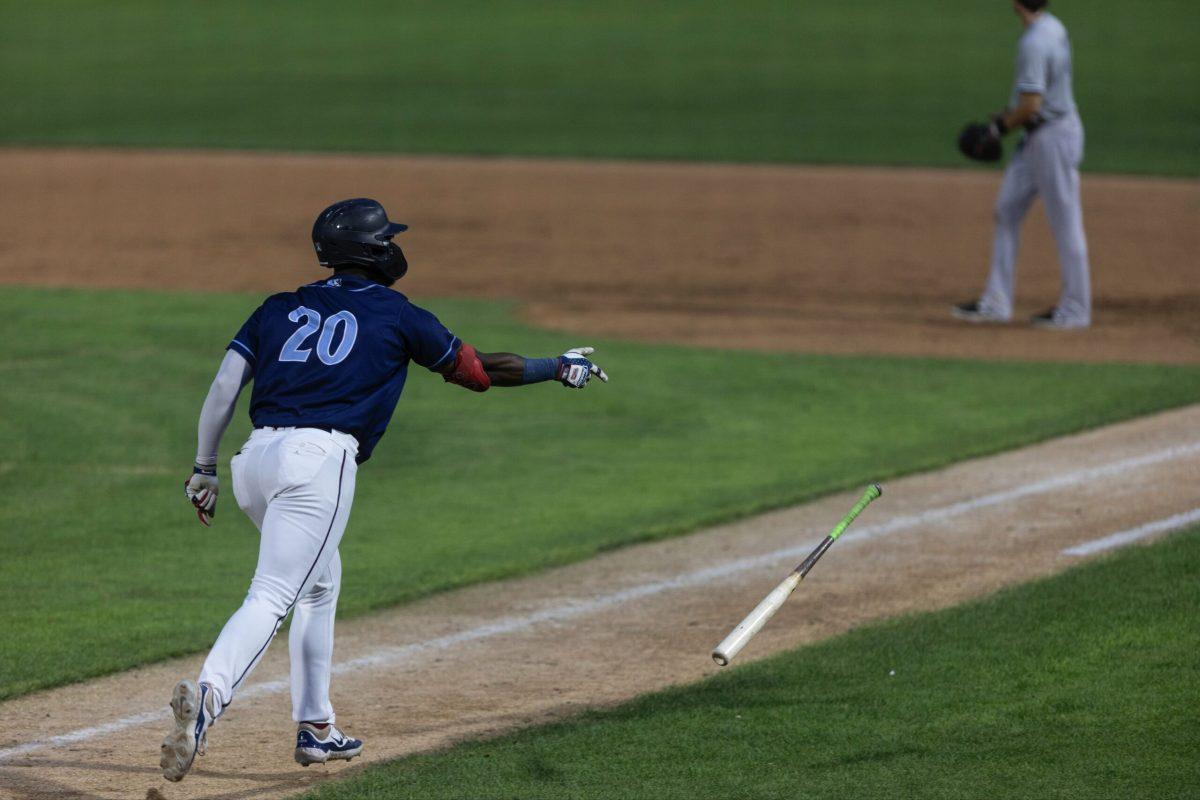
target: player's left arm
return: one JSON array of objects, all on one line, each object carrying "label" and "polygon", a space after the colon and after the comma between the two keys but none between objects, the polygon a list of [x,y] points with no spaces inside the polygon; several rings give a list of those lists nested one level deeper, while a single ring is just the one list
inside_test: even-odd
[{"label": "player's left arm", "polygon": [[1045,43],[1039,38],[1022,38],[1018,48],[1014,85],[1018,94],[1017,104],[992,117],[992,126],[998,136],[1003,136],[1011,130],[1037,122],[1042,108],[1044,94],[1047,88],[1050,60],[1051,55]]},{"label": "player's left arm", "polygon": [[450,332],[431,312],[407,302],[401,311],[400,334],[413,361],[443,376],[445,380],[476,392],[485,392],[492,386],[519,386],[555,380],[570,388],[583,388],[593,376],[607,383],[607,374],[588,357],[595,351],[590,347],[576,347],[555,358],[529,358],[510,352],[482,353]]},{"label": "player's left arm", "polygon": [[446,380],[476,391],[484,391],[491,386],[512,387],[555,380],[570,388],[583,388],[593,376],[607,383],[608,375],[588,357],[595,351],[590,347],[575,347],[556,358],[529,358],[509,352],[479,353],[472,345],[461,343],[453,359],[437,369]]},{"label": "player's left arm", "polygon": [[1042,94],[1035,92],[1021,92],[1016,107],[1007,109],[993,117],[993,123],[997,129],[998,134],[1002,136],[1009,131],[1025,125],[1037,119],[1040,115],[1043,102]]}]

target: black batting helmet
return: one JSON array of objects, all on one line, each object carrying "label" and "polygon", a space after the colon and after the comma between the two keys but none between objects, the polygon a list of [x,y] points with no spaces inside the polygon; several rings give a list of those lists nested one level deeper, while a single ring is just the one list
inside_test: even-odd
[{"label": "black batting helmet", "polygon": [[320,264],[325,267],[354,266],[364,267],[374,272],[389,285],[404,275],[407,270],[407,262],[401,248],[392,241],[395,235],[407,229],[407,225],[390,222],[382,205],[373,199],[357,198],[338,202],[328,207],[317,218],[312,229],[312,239]]}]

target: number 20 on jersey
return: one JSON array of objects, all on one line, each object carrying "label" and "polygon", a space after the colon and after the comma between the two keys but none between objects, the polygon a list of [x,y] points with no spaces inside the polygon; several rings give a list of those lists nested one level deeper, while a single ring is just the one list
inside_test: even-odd
[{"label": "number 20 on jersey", "polygon": [[[350,353],[356,342],[358,327],[357,319],[350,311],[342,310],[326,318],[322,325],[322,315],[317,311],[301,305],[287,316],[290,321],[296,323],[303,321],[301,325],[285,342],[279,356],[279,362],[307,362],[314,348],[303,346],[319,329],[320,334],[315,347],[317,356],[323,364],[332,366],[342,362]],[[335,350],[332,345],[341,327],[341,337]]]}]

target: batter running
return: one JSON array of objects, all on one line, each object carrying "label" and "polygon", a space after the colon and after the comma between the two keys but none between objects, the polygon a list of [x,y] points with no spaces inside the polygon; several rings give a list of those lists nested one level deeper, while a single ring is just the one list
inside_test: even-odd
[{"label": "batter running", "polygon": [[290,612],[289,646],[293,716],[298,725],[294,760],[303,765],[359,756],[364,744],[338,730],[329,696],[335,611],[342,576],[338,550],[351,508],[358,465],[367,460],[385,430],[404,386],[410,360],[443,376],[445,380],[480,393],[494,386],[516,386],[555,380],[570,388],[583,388],[593,375],[606,382],[607,375],[587,358],[592,348],[574,348],[558,358],[528,359],[509,353],[480,353],[447,330],[435,316],[388,287],[405,274],[408,263],[393,237],[407,227],[389,221],[382,206],[372,199],[351,199],[334,204],[319,215],[311,233],[320,264],[334,269],[334,276],[266,299],[232,339],[200,414],[196,463],[184,490],[204,526],[212,521],[218,496],[217,449],[243,386],[254,380],[250,414],[255,430],[231,462],[234,496],[261,533],[258,563],[245,601],[226,623],[204,663],[198,683],[182,679],[172,691],[173,731],[162,741],[160,766],[166,779],[179,782],[204,752],[208,729],[228,707]]},{"label": "batter running", "polygon": [[1073,97],[1071,47],[1065,26],[1045,9],[1048,0],[1013,0],[1013,7],[1026,29],[1019,41],[1015,82],[1007,109],[992,119],[990,135],[997,141],[1010,130],[1025,128],[1024,136],[1008,164],[995,208],[995,228],[989,276],[981,299],[954,307],[956,317],[974,322],[1007,322],[1012,317],[1016,262],[1021,224],[1036,196],[1042,198],[1057,247],[1061,270],[1062,288],[1057,305],[1030,320],[1036,326],[1058,329],[1087,328],[1091,321],[1091,296],[1088,254],[1081,209],[1079,168],[1084,148],[1084,131]]}]

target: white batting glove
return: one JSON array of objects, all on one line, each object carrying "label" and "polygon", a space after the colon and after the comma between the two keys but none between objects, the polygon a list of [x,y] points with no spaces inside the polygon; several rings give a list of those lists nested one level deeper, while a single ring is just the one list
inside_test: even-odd
[{"label": "white batting glove", "polygon": [[560,357],[555,378],[569,388],[579,389],[584,387],[593,375],[606,383],[609,378],[603,370],[586,357],[594,352],[594,347],[576,347],[569,350]]},{"label": "white batting glove", "polygon": [[184,484],[185,494],[194,507],[200,522],[207,527],[211,525],[211,521],[215,515],[215,509],[219,491],[219,485],[215,466],[207,466],[196,464],[193,469],[193,474]]}]

